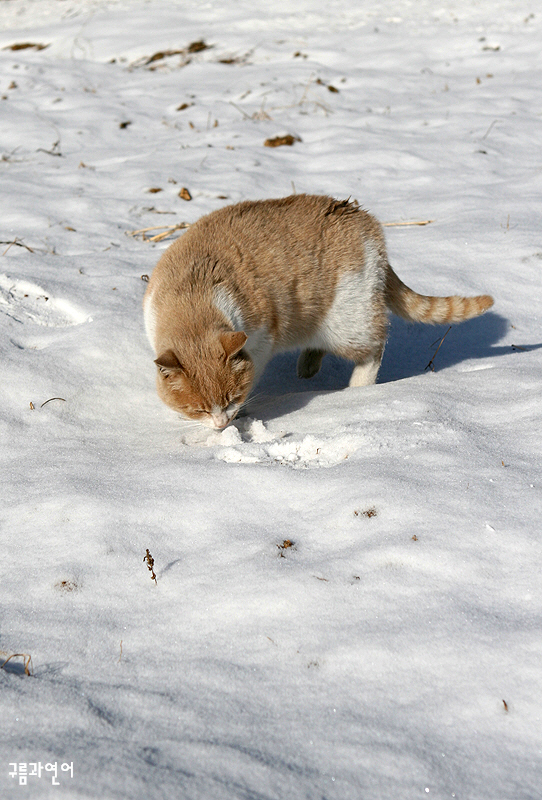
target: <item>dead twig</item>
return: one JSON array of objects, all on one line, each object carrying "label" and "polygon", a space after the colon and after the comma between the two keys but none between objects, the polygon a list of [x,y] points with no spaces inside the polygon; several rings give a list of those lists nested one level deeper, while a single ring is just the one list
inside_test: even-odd
[{"label": "dead twig", "polygon": [[23,247],[32,253],[34,252],[32,248],[23,243],[17,236],[13,241],[0,241],[0,244],[8,244],[8,246],[2,255],[6,254],[12,246],[16,246]]},{"label": "dead twig", "polygon": [[494,126],[501,120],[497,119],[496,119],[491,122],[486,132],[481,138],[481,140],[485,140]]},{"label": "dead twig", "polygon": [[[203,50],[212,49],[214,45],[208,45],[204,40],[199,40],[191,43],[185,48],[159,51],[150,56],[139,59],[131,64],[131,68],[138,67],[146,67],[152,70],[156,69],[156,62],[164,60],[178,55],[181,56],[181,61],[180,66],[185,66],[191,62],[189,55],[203,51]],[[150,66],[152,64],[155,66]]]},{"label": "dead twig", "polygon": [[[141,236],[143,241],[159,242],[166,238],[174,232],[190,227],[190,223],[184,222],[169,226],[160,225],[132,231],[127,231],[127,234],[134,237]],[[160,230],[163,232],[152,236],[146,236],[147,232]]]},{"label": "dead twig", "polygon": [[250,120],[252,117],[248,114],[241,108],[232,101],[230,99],[229,103],[237,110],[242,114],[245,119]]},{"label": "dead twig", "polygon": [[243,109],[236,105],[233,101],[229,101],[232,106],[242,114],[244,118],[248,120],[261,121],[266,120],[271,121],[272,117],[264,110],[263,105],[259,111],[255,112],[251,115],[247,114]]},{"label": "dead twig", "polygon": [[296,142],[300,142],[302,141],[299,137],[288,134],[284,136],[277,136],[273,138],[269,138],[264,141],[264,146],[269,147],[275,147],[287,145],[288,146],[292,146]]},{"label": "dead twig", "polygon": [[383,227],[422,226],[425,226],[435,221],[433,220],[420,220],[418,221],[401,221],[387,222],[381,223]]},{"label": "dead twig", "polygon": [[428,364],[425,368],[425,370],[430,369],[434,372],[435,371],[434,364],[434,360],[439,350],[442,345],[445,338],[451,329],[451,325],[441,339],[435,352],[432,358]]},{"label": "dead twig", "polygon": [[370,508],[367,508],[369,509],[363,511],[355,510],[354,512],[354,516],[359,516],[361,515],[367,518],[372,518],[377,516],[378,514],[377,510],[374,506]]},{"label": "dead twig", "polygon": [[[24,667],[24,671],[27,676],[33,675],[33,670],[32,659],[31,655],[23,653],[14,653],[9,655],[5,660],[0,666],[2,670],[11,659],[19,657],[23,658]],[[1,656],[7,655],[7,653],[0,651]]]},{"label": "dead twig", "polygon": [[289,539],[285,539],[281,544],[277,544],[277,548],[279,549],[279,556],[285,559],[284,551],[291,548],[291,549],[296,550],[295,543]]},{"label": "dead twig", "polygon": [[157,578],[154,572],[153,565],[154,567],[154,559],[150,553],[149,549],[147,547],[145,556],[143,557],[143,561],[146,561],[148,569],[151,573],[151,577],[157,585]]},{"label": "dead twig", "polygon": [[52,146],[51,150],[47,150],[43,148],[38,148],[36,152],[43,152],[52,156],[62,157],[62,153],[60,151],[60,140],[57,140]]},{"label": "dead twig", "polygon": [[65,402],[67,401],[63,398],[59,397],[54,397],[47,400],[43,403],[41,404],[40,408],[42,408],[47,404],[52,401],[57,400]]},{"label": "dead twig", "polygon": [[21,51],[19,50],[30,49],[43,50],[50,46],[47,44],[26,42],[21,43],[15,43],[11,45],[8,45],[2,48],[4,50]]}]

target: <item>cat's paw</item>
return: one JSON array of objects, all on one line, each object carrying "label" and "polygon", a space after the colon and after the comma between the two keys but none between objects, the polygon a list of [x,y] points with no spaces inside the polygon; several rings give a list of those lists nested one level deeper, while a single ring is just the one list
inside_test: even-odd
[{"label": "cat's paw", "polygon": [[297,366],[297,374],[299,378],[310,379],[319,372],[324,354],[324,351],[312,349],[307,349],[302,351],[298,359]]}]

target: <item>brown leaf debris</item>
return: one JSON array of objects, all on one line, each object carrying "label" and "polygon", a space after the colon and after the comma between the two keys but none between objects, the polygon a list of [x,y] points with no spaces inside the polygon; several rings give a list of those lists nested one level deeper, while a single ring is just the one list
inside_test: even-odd
[{"label": "brown leaf debris", "polygon": [[269,147],[275,147],[282,146],[286,145],[291,146],[296,142],[301,142],[302,140],[298,137],[289,134],[284,136],[278,136],[265,140],[264,146]]}]

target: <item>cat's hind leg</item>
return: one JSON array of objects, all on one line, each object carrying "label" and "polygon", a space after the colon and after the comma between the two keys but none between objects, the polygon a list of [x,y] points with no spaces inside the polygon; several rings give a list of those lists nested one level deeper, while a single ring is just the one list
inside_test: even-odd
[{"label": "cat's hind leg", "polygon": [[311,378],[318,373],[321,367],[322,360],[326,350],[312,349],[309,348],[302,351],[297,362],[297,373],[298,377],[307,379]]},{"label": "cat's hind leg", "polygon": [[372,354],[363,356],[355,360],[355,366],[349,382],[349,387],[358,387],[371,385],[375,383],[380,366],[383,354],[383,348]]}]

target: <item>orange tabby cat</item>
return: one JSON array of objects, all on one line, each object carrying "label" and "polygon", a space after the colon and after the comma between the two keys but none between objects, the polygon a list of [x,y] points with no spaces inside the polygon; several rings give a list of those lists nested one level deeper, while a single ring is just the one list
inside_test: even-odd
[{"label": "orange tabby cat", "polygon": [[383,232],[377,220],[350,201],[339,201],[323,196],[297,195],[281,199],[242,203],[220,209],[200,219],[169,247],[155,267],[143,302],[147,334],[157,356],[157,389],[162,401],[185,417],[222,430],[236,415],[271,357],[279,351],[302,347],[297,367],[299,377],[310,378],[319,371],[324,353],[330,352],[356,363],[349,386],[363,386],[375,383],[387,335],[387,309],[407,320],[431,323],[455,323],[477,316],[493,305],[492,297],[428,297],[417,294],[401,282],[388,263]]}]

